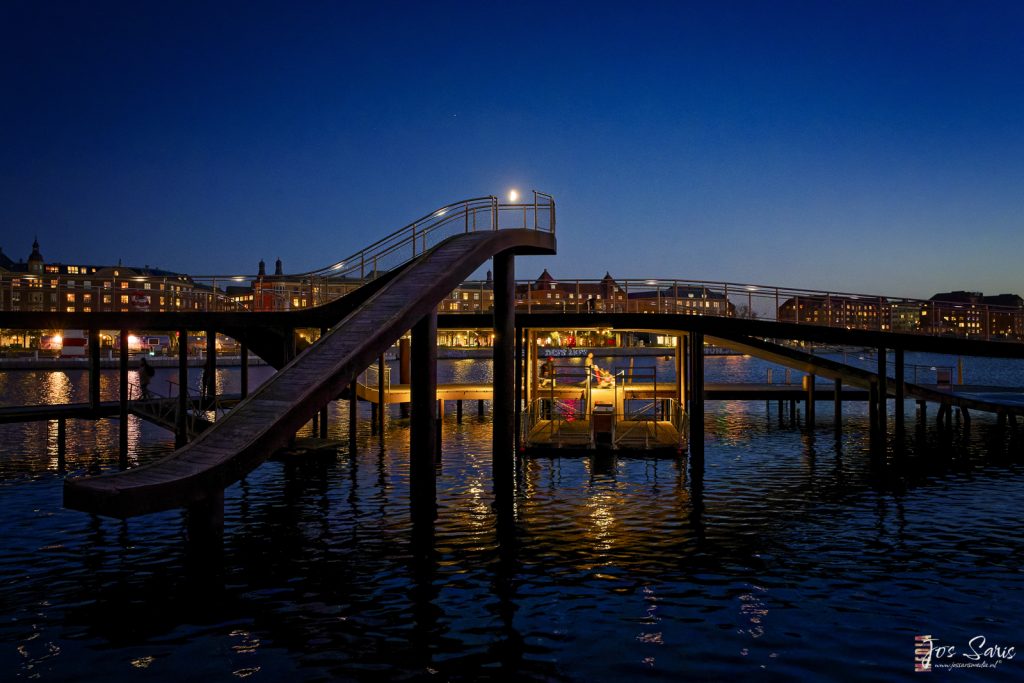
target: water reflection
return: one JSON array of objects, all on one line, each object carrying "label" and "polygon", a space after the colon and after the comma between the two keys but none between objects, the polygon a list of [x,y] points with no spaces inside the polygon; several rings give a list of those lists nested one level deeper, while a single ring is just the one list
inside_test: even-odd
[{"label": "water reflection", "polygon": [[[223,562],[205,566],[187,553],[183,515],[172,511],[120,523],[60,509],[61,479],[54,468],[53,424],[0,426],[0,506],[9,521],[0,568],[0,632],[10,671],[70,680],[86,669],[95,678],[124,678],[127,671],[160,679],[462,679],[575,680],[809,678],[841,666],[867,681],[907,667],[906,633],[957,634],[981,627],[991,640],[1014,641],[1024,603],[1024,581],[1018,571],[1024,531],[1006,522],[1024,502],[1020,431],[977,416],[969,431],[908,433],[907,454],[870,457],[865,410],[850,405],[838,436],[825,416],[813,431],[779,425],[764,403],[727,402],[708,407],[706,468],[702,478],[690,478],[686,460],[583,453],[522,460],[510,525],[492,506],[489,418],[443,421],[444,458],[437,472],[438,514],[411,517],[407,425],[392,418],[383,444],[370,433],[366,406],[361,407],[356,453],[347,452],[347,405],[330,406],[330,436],[344,444],[326,457],[269,461],[226,491]],[[116,462],[117,422],[68,421],[68,469],[73,471],[98,454],[107,468]],[[142,464],[168,452],[174,438],[149,424],[129,423],[133,455]],[[741,373],[754,372],[741,362],[727,361]],[[224,391],[238,378],[225,374]]]}]

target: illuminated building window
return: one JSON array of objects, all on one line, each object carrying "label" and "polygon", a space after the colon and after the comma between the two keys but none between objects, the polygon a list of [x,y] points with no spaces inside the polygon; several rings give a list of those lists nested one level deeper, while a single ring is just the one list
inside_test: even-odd
[{"label": "illuminated building window", "polygon": [[91,293],[84,293],[82,299],[83,303],[91,303],[92,299],[92,297]]},{"label": "illuminated building window", "polygon": [[121,295],[120,299],[120,303],[123,304],[127,304],[128,302],[128,295]]},{"label": "illuminated building window", "polygon": [[75,306],[71,305],[66,307],[66,312],[72,313],[75,312]]},{"label": "illuminated building window", "polygon": [[76,297],[75,293],[67,293],[66,296],[66,301],[69,303],[73,303],[76,301]]},{"label": "illuminated building window", "polygon": [[129,284],[127,281],[122,281],[120,284],[120,288],[125,289],[127,289]]},{"label": "illuminated building window", "polygon": [[102,303],[105,304],[110,304],[111,302],[111,295],[107,294],[104,294],[102,299]]}]

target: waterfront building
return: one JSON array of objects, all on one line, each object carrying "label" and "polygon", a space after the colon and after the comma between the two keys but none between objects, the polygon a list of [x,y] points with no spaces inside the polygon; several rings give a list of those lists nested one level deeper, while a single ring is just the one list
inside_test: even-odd
[{"label": "waterfront building", "polygon": [[545,269],[533,283],[517,285],[515,294],[517,310],[528,310],[534,312],[580,310],[599,312],[625,312],[627,300],[626,293],[607,272],[600,282],[576,280],[565,282],[559,282]]},{"label": "waterfront building", "polygon": [[986,296],[980,292],[957,290],[933,295],[929,301],[930,332],[937,334],[952,334],[983,337],[1020,338],[1024,335],[1024,299],[1017,294],[1005,294]]},{"label": "waterfront building", "polygon": [[139,311],[166,311],[198,309],[206,305],[213,293],[209,288],[198,286],[188,276],[147,266],[138,267],[68,264],[57,262],[45,262],[37,238],[27,261],[14,262],[0,251],[0,310],[17,311],[79,312],[110,311],[132,312]]},{"label": "waterfront building", "polygon": [[735,316],[736,308],[723,293],[714,291],[704,286],[682,285],[673,285],[650,290],[628,292],[629,311],[644,313],[671,313],[689,315],[710,315],[731,317]]},{"label": "waterfront building", "polygon": [[877,330],[885,331],[890,329],[890,302],[883,297],[865,297],[853,295],[805,294],[789,298],[778,307],[778,321],[783,322],[794,322],[852,329]]},{"label": "waterfront building", "polygon": [[357,288],[362,284],[361,280],[344,277],[329,277],[305,275],[289,275],[284,273],[282,261],[278,258],[275,263],[275,272],[271,275],[267,274],[264,260],[259,260],[257,276],[250,283],[248,290],[237,286],[228,286],[225,291],[227,298],[240,307],[248,310],[261,311],[279,311],[300,309],[323,304],[340,297]]}]

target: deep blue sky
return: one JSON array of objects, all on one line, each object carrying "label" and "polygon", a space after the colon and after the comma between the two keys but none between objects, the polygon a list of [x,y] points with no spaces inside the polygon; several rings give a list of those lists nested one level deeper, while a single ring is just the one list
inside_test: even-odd
[{"label": "deep blue sky", "polygon": [[533,277],[545,266],[558,276],[682,277],[924,297],[949,288],[1024,293],[1024,2],[790,2],[362,3],[4,2],[0,7],[0,166],[0,248],[15,258],[25,258],[37,233],[48,261],[151,264],[191,273],[252,272],[258,259],[282,258],[287,272],[327,265],[444,203],[461,198],[535,188],[553,193],[559,203],[559,256],[521,259],[518,274]]}]

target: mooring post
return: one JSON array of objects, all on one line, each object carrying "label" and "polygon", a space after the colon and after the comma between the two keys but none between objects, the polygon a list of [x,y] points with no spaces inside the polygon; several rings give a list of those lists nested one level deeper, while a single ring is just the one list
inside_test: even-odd
[{"label": "mooring post", "polygon": [[249,378],[248,369],[248,346],[244,343],[240,343],[240,381],[241,383],[240,392],[243,399],[247,397],[249,388],[248,383]]},{"label": "mooring post", "polygon": [[842,379],[836,378],[834,381],[834,430],[838,433],[842,433],[842,392],[843,384]]},{"label": "mooring post", "polygon": [[206,409],[208,404],[212,404],[215,400],[216,396],[216,365],[217,361],[216,340],[216,332],[212,329],[206,331],[206,359],[203,367],[202,380],[202,396],[203,402],[202,409]]},{"label": "mooring post", "polygon": [[515,342],[514,305],[515,284],[514,279],[514,254],[510,250],[493,256],[494,320],[492,432],[492,465],[496,499],[500,507],[511,503],[514,490],[515,462],[514,437],[514,364]]},{"label": "mooring post", "polygon": [[377,417],[378,423],[377,427],[382,443],[384,438],[385,419],[386,407],[386,386],[385,382],[386,368],[386,362],[384,354],[381,354],[378,359],[378,404]]},{"label": "mooring post", "polygon": [[177,332],[179,336],[178,353],[178,399],[176,429],[176,447],[180,448],[188,442],[187,430],[187,423],[189,403],[188,392],[188,329],[181,329]]},{"label": "mooring post", "polygon": [[100,406],[100,337],[98,328],[89,328],[88,333],[89,359],[89,395],[90,407],[94,410],[98,410]]},{"label": "mooring post", "polygon": [[894,351],[894,370],[895,396],[894,413],[895,427],[894,425],[895,437],[897,446],[902,447],[905,434],[905,383],[904,379],[905,373],[905,360],[903,348],[896,348]]},{"label": "mooring post", "polygon": [[357,452],[357,439],[358,407],[357,380],[353,379],[350,384],[349,389],[349,449],[350,455],[354,456]]},{"label": "mooring post", "polygon": [[816,375],[812,373],[805,376],[806,392],[806,428],[813,431],[816,416],[815,411],[815,402],[816,398],[815,393]]},{"label": "mooring post", "polygon": [[456,420],[458,424],[461,424],[463,420],[463,401],[460,399],[456,401]]},{"label": "mooring post", "polygon": [[[410,384],[411,370],[410,347],[410,338],[403,336],[399,341],[399,383],[405,385]],[[400,404],[400,416],[403,418],[409,418],[409,403],[404,402]]]},{"label": "mooring post", "polygon": [[878,382],[873,379],[870,383],[869,390],[869,441],[873,448],[878,446],[879,438],[878,415]]},{"label": "mooring post", "polygon": [[885,347],[878,347],[877,359],[878,391],[877,399],[878,403],[878,423],[880,443],[885,444],[887,440],[888,421],[887,416],[887,351]]},{"label": "mooring post", "polygon": [[436,309],[422,318],[412,329],[411,352],[411,376],[410,395],[411,403],[410,440],[410,497],[414,515],[428,513],[433,516],[436,506],[436,476],[435,472],[436,440],[437,319]]},{"label": "mooring post", "polygon": [[689,446],[691,477],[702,480],[704,467],[704,337],[701,332],[690,332],[690,395],[690,431]]},{"label": "mooring post", "polygon": [[483,417],[485,413],[485,400],[481,399],[477,402],[478,413],[478,417]]},{"label": "mooring post", "polygon": [[128,461],[128,404],[129,394],[128,371],[129,352],[128,345],[128,333],[127,329],[121,329],[119,335],[120,352],[119,357],[119,466],[122,470],[127,469]]}]

